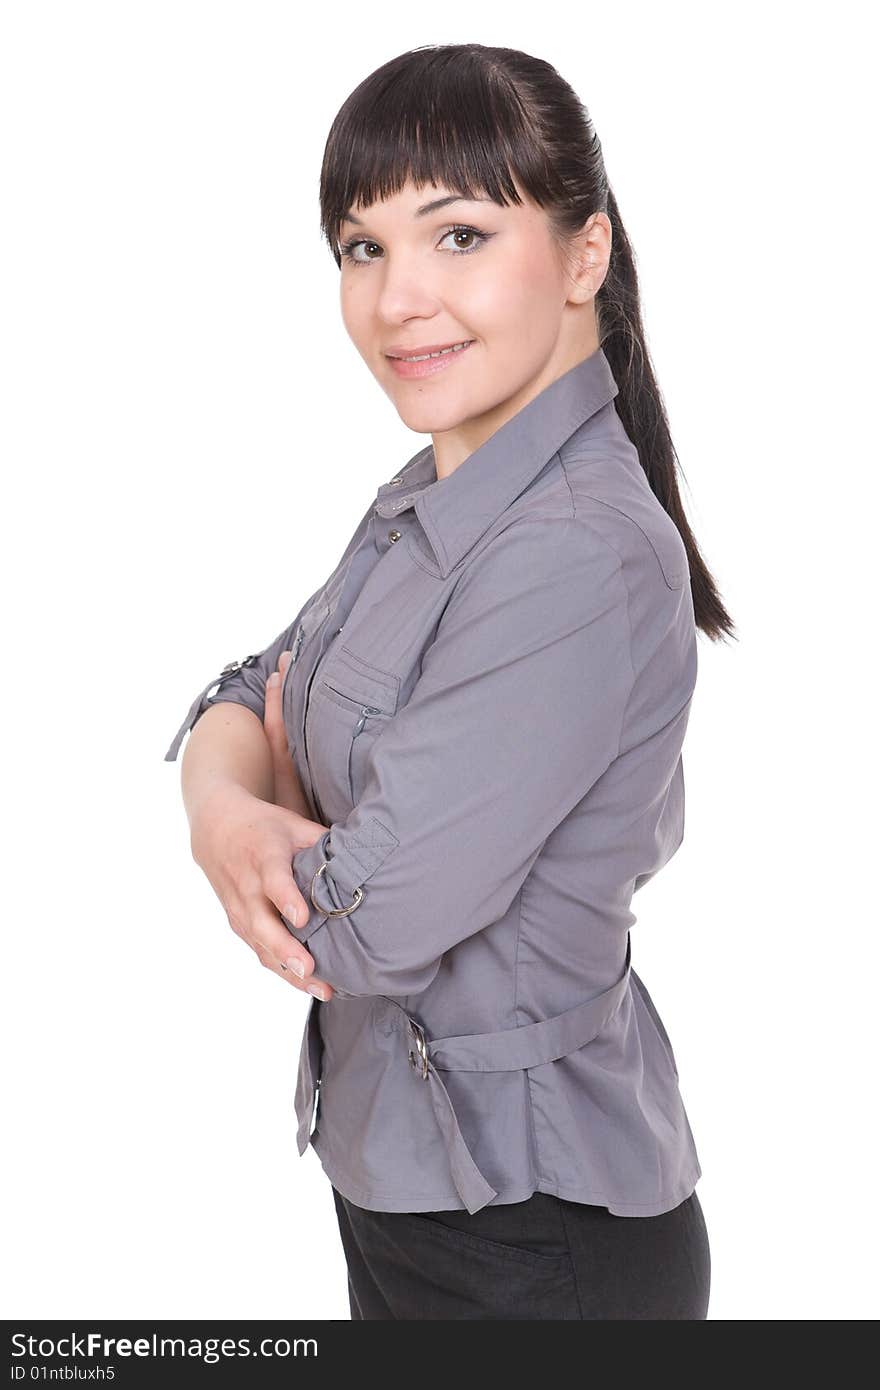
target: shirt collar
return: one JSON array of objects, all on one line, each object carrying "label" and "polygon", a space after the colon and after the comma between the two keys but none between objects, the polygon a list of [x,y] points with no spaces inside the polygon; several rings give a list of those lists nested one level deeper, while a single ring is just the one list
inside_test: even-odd
[{"label": "shirt collar", "polygon": [[576,430],[616,396],[619,390],[602,347],[551,383],[489,437],[448,477],[437,480],[432,445],[419,452],[392,481],[379,487],[374,510],[381,518],[392,518],[413,507],[441,576],[445,577],[538,474]]}]

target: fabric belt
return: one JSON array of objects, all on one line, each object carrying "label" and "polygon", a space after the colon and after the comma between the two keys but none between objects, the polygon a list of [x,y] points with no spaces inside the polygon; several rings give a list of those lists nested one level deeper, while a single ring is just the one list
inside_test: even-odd
[{"label": "fabric belt", "polygon": [[[628,931],[624,972],[609,989],[549,1019],[497,1032],[429,1039],[417,1020],[392,999],[382,998],[400,1014],[400,1028],[409,1041],[408,1061],[418,1080],[427,1081],[438,1124],[445,1142],[455,1187],[471,1215],[499,1195],[478,1167],[464,1139],[441,1071],[491,1072],[537,1068],[578,1050],[597,1036],[618,1010],[629,988],[631,972],[631,939]],[[317,1010],[320,1000],[312,1000],[303,1041],[295,1101],[298,1118],[297,1147],[302,1156],[310,1140],[314,1106],[320,1082],[322,1048]]]}]

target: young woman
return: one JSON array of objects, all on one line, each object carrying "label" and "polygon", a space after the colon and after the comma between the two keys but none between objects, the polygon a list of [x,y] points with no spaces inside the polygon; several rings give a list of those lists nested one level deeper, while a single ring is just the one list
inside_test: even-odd
[{"label": "young woman", "polygon": [[342,314],[351,339],[406,424],[433,441],[378,490],[333,572],[268,648],[228,667],[198,695],[166,757],[193,727],[181,773],[194,853],[238,933],[270,970],[312,995],[296,1084],[300,1154],[311,1144],[331,1182],[348,1269],[353,1319],[705,1319],[711,1270],[707,1232],[695,1186],[701,1173],[668,1033],[631,961],[632,896],[679,848],[684,822],[682,747],[697,673],[696,629],[715,639],[733,629],[683,513],[668,422],[644,341],[634,261],[587,111],[551,65],[518,51],[467,44],[419,48],[387,63],[352,92],[330,129],[321,179],[322,228],[341,270]]}]

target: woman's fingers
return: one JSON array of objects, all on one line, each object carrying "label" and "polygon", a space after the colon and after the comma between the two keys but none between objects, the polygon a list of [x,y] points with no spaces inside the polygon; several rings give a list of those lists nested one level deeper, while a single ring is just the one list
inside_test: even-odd
[{"label": "woman's fingers", "polygon": [[271,904],[267,903],[251,913],[247,940],[263,965],[286,979],[297,988],[310,992],[325,1000],[333,997],[333,988],[329,983],[314,976],[314,960],[304,945],[295,940],[274,911]]},{"label": "woman's fingers", "polygon": [[292,859],[273,852],[271,856],[267,855],[262,866],[261,886],[263,894],[278,911],[295,928],[301,928],[307,925],[312,909],[303,896],[293,874]]},{"label": "woman's fingers", "polygon": [[295,988],[323,999],[332,997],[329,987],[309,977],[307,973],[300,977],[295,967],[303,964],[290,956],[287,962],[278,962],[269,951],[258,943],[253,943],[253,949],[262,965],[286,980]]},{"label": "woman's fingers", "polygon": [[279,669],[269,677],[266,688],[264,728],[271,751],[275,786],[275,804],[296,812],[301,811],[301,804],[296,792],[296,775],[290,755],[282,708],[282,689],[283,679],[291,659],[291,652],[283,651],[279,659]]},{"label": "woman's fingers", "polygon": [[[280,918],[285,917],[294,928],[307,925],[311,909],[304,900],[293,876],[290,862],[279,862],[273,870],[264,875],[263,890],[268,899],[266,912],[260,912],[258,920],[251,928],[251,943],[264,965],[282,975],[299,988],[305,988],[326,1001],[333,997],[331,984],[312,978],[315,962],[304,945],[297,941]],[[302,803],[295,769],[290,755],[283,713],[282,694],[283,681],[291,660],[291,652],[283,651],[279,658],[278,670],[269,677],[266,687],[264,726],[272,757],[274,780],[274,803],[302,817]],[[314,823],[314,839],[328,828]]]},{"label": "woman's fingers", "polygon": [[[304,943],[296,940],[293,934],[296,925],[305,926],[311,914],[292,872],[296,852],[310,845],[328,828],[252,794],[243,787],[230,782],[228,794],[207,797],[196,819],[200,833],[193,832],[194,857],[207,877],[225,911],[231,929],[256,952],[260,961],[298,987],[310,987],[323,999],[333,998],[334,991],[330,982],[313,979],[315,962]],[[281,913],[289,918],[289,929]]]}]

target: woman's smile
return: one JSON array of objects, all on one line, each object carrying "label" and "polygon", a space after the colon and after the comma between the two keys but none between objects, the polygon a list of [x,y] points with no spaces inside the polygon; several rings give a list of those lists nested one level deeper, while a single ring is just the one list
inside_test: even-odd
[{"label": "woman's smile", "polygon": [[421,351],[414,349],[412,354],[406,357],[385,354],[395,373],[403,379],[419,379],[434,375],[445,370],[452,363],[463,356],[475,340],[467,340],[461,345],[457,345],[437,351],[436,355],[432,355],[434,350],[428,349]]}]

